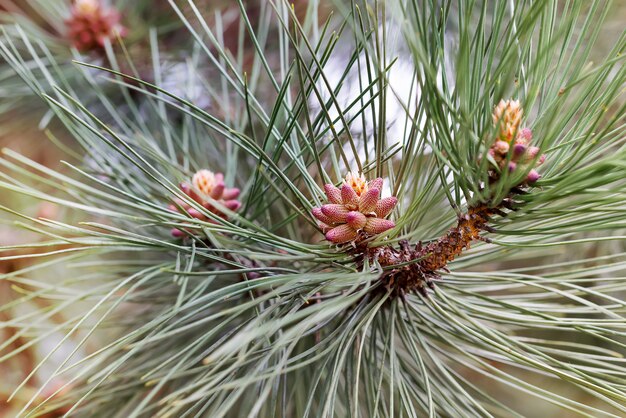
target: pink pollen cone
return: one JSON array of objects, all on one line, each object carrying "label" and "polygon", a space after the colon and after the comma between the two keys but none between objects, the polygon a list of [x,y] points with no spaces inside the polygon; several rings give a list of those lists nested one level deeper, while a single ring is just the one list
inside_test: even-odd
[{"label": "pink pollen cone", "polygon": [[189,205],[181,199],[177,198],[175,198],[174,201],[174,203],[186,209],[189,208]]},{"label": "pink pollen cone", "polygon": [[334,204],[341,204],[342,202],[342,193],[338,188],[331,184],[326,184],[324,185],[325,193],[329,201]]},{"label": "pink pollen cone", "polygon": [[224,204],[225,207],[232,211],[235,211],[241,207],[241,202],[240,202],[236,200],[228,200],[230,201],[225,201]]},{"label": "pink pollen cone", "polygon": [[[197,192],[191,188],[192,187],[185,183],[181,183],[181,190],[194,200],[199,203],[203,203],[203,199],[199,196]],[[183,185],[187,187],[183,189]]]},{"label": "pink pollen cone", "polygon": [[314,207],[311,212],[312,212],[313,216],[323,223],[328,225],[332,225],[336,222],[334,222],[327,216],[323,214],[322,210],[318,207]]},{"label": "pink pollen cone", "polygon": [[220,182],[215,185],[211,191],[210,196],[211,198],[216,199],[216,200],[221,198],[225,189],[225,186],[223,182]]},{"label": "pink pollen cone", "polygon": [[535,146],[533,146],[528,149],[528,155],[531,159],[536,157],[539,152],[539,148]]},{"label": "pink pollen cone", "polygon": [[518,134],[518,138],[523,140],[527,142],[525,143],[529,143],[532,139],[533,136],[532,133],[531,129],[527,128],[524,128],[520,130]]},{"label": "pink pollen cone", "polygon": [[330,241],[338,244],[348,242],[354,240],[357,236],[357,231],[347,224],[343,224],[333,228],[325,234],[326,239]]},{"label": "pink pollen cone", "polygon": [[509,143],[506,142],[501,140],[497,140],[494,145],[494,149],[498,152],[502,154],[506,154],[508,152],[510,147]]},{"label": "pink pollen cone", "polygon": [[345,205],[351,205],[356,207],[358,204],[359,198],[357,194],[352,187],[346,184],[344,184],[341,189],[342,203]]},{"label": "pink pollen cone", "polygon": [[523,144],[519,143],[516,143],[514,146],[513,154],[515,157],[519,157],[523,155],[526,151],[527,150],[527,146]]},{"label": "pink pollen cone", "polygon": [[349,211],[344,205],[332,204],[326,204],[321,207],[322,213],[328,217],[332,222],[337,223],[346,223],[346,217]]},{"label": "pink pollen cone", "polygon": [[540,179],[541,175],[535,170],[534,169],[530,171],[527,176],[527,180],[529,183],[533,183]]},{"label": "pink pollen cone", "polygon": [[197,210],[192,208],[190,208],[186,211],[193,217],[199,219],[205,219],[205,216]]},{"label": "pink pollen cone", "polygon": [[179,188],[186,194],[190,194],[189,193],[191,190],[191,188],[189,184],[183,182],[179,184]]},{"label": "pink pollen cone", "polygon": [[359,210],[361,213],[368,214],[374,212],[377,203],[379,199],[380,191],[376,188],[370,188],[367,192],[362,195],[359,200]]},{"label": "pink pollen cone", "polygon": [[383,179],[379,177],[369,182],[368,185],[369,188],[375,188],[379,190],[382,190],[383,186]]},{"label": "pink pollen cone", "polygon": [[398,198],[391,196],[393,197],[387,197],[382,199],[377,202],[375,210],[376,215],[380,218],[384,218],[388,216],[396,205],[398,201]]},{"label": "pink pollen cone", "polygon": [[324,222],[318,221],[318,225],[319,229],[321,229],[323,233],[325,233],[329,231],[329,230],[333,228],[333,227],[326,224]]},{"label": "pink pollen cone", "polygon": [[379,234],[395,227],[395,223],[393,221],[377,218],[368,218],[365,226],[364,231],[370,234]]},{"label": "pink pollen cone", "polygon": [[237,188],[228,188],[224,190],[224,192],[221,198],[225,200],[232,200],[238,198],[241,190]]},{"label": "pink pollen cone", "polygon": [[347,214],[346,220],[347,224],[351,226],[354,230],[359,230],[363,228],[367,222],[367,218],[363,213],[355,211],[352,211]]}]

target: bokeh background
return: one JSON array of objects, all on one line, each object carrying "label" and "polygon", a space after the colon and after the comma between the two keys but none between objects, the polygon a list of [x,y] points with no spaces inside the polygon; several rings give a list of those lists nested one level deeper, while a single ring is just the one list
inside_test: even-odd
[{"label": "bokeh background", "polygon": [[[0,145],[4,152],[10,151],[21,154],[47,167],[64,172],[63,161],[71,161],[77,157],[70,153],[76,149],[74,139],[60,125],[51,120],[39,98],[35,97],[7,65],[2,65],[0,76]],[[26,313],[30,307],[10,304],[20,293],[28,290],[28,283],[23,283],[21,288],[11,285],[9,281],[0,280],[0,322],[0,340],[2,344],[0,367],[0,417],[13,417],[38,386],[47,369],[43,368],[10,403],[6,401],[13,389],[26,377],[49,347],[54,346],[62,336],[63,329],[52,332],[46,340],[31,343],[28,335],[15,335],[15,329],[5,325],[16,315]],[[190,45],[190,38],[166,0],[146,1],[132,1],[119,2],[125,22],[129,22],[133,33],[130,37],[135,53],[140,55],[147,44],[140,39],[147,36],[151,26],[159,27],[166,35],[165,47],[171,46]],[[8,274],[27,267],[33,263],[45,261],[37,257],[20,257],[27,252],[18,245],[36,241],[39,237],[16,225],[20,218],[8,211],[0,211],[0,246],[17,246],[0,254],[0,273]],[[0,1],[1,20],[5,22],[27,19],[50,34],[53,44],[63,46],[62,35],[55,32],[60,19],[49,16],[46,9],[39,8],[36,1],[19,0],[13,1]],[[73,215],[66,213],[56,205],[27,196],[4,190],[0,192],[0,205],[35,218],[62,219]],[[197,2],[206,15],[219,14],[226,46],[235,54],[246,55],[246,51],[237,51],[237,42],[229,42],[239,30],[236,24],[239,8],[228,0],[203,0]],[[593,54],[598,57],[605,55],[617,38],[623,34],[626,24],[626,0],[616,0],[608,14],[598,45]],[[504,388],[496,388],[522,411],[527,411],[527,416],[564,418],[563,413],[546,403],[528,405],[527,398],[523,393],[509,392]],[[590,244],[578,249],[589,256],[622,249],[623,242],[604,244],[620,248],[600,248]],[[188,81],[190,75],[185,71],[179,71],[173,66],[170,84],[173,88]],[[594,402],[582,392],[564,392],[565,397],[578,399],[584,403]],[[262,0],[249,1],[249,16],[253,20]],[[402,86],[404,74],[400,71],[391,74],[391,84]],[[55,0],[48,3],[62,4],[58,16],[69,10],[69,1]],[[57,266],[47,274],[61,276],[67,274],[63,266]],[[51,316],[60,323],[69,312],[63,311]],[[46,299],[33,299],[38,308],[46,308]],[[551,382],[557,392],[562,391],[557,380]],[[95,348],[87,346],[82,355]],[[208,74],[198,73],[197,77],[208,77]],[[53,330],[55,324],[44,324]],[[471,379],[482,379],[479,374]],[[5,168],[0,166],[0,176]]]}]

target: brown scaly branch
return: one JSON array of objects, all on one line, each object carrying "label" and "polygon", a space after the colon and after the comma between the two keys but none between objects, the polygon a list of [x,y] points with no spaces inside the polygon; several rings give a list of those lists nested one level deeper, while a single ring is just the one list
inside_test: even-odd
[{"label": "brown scaly branch", "polygon": [[479,241],[491,242],[488,238],[482,236],[481,232],[493,232],[493,228],[488,224],[494,216],[506,216],[504,209],[513,209],[513,199],[515,195],[525,193],[520,189],[515,188],[508,197],[499,204],[493,207],[483,203],[477,204],[469,207],[466,213],[458,217],[457,225],[453,226],[442,237],[425,245],[420,241],[413,247],[407,240],[399,241],[399,249],[390,245],[368,249],[360,253],[360,258],[367,257],[371,261],[376,261],[383,267],[384,271],[380,278],[384,282],[385,288],[395,296],[403,296],[411,292],[417,292],[427,297],[427,288],[434,289],[434,281],[441,278],[440,271],[448,271],[446,266],[465,250],[470,248],[471,242]]}]

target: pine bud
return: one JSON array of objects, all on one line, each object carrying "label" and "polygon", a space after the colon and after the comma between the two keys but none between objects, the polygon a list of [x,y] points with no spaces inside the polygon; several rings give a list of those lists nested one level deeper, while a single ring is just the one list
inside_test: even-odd
[{"label": "pine bud", "polygon": [[505,154],[508,152],[510,147],[508,142],[502,141],[503,140],[498,140],[494,145],[494,151],[498,153]]},{"label": "pine bud", "polygon": [[397,197],[380,198],[380,191],[383,185],[383,178],[377,178],[367,183],[364,176],[353,173],[348,173],[340,189],[328,183],[324,187],[325,193],[330,203],[312,209],[312,214],[318,221],[318,225],[325,234],[327,240],[338,244],[358,240],[370,235],[379,234],[396,226],[392,221],[385,219],[397,204]]},{"label": "pine bud", "polygon": [[72,42],[73,46],[80,50],[94,50],[104,48],[107,41],[112,42],[118,37],[124,37],[128,30],[120,24],[121,19],[118,11],[111,9],[105,9],[102,5],[100,0],[76,0],[72,8],[70,17],[65,21],[68,31],[68,39]]},{"label": "pine bud", "polygon": [[527,128],[524,128],[519,131],[518,136],[518,140],[519,140],[527,144],[531,141],[533,137],[531,129]]},{"label": "pine bud", "polygon": [[78,13],[85,15],[95,15],[100,9],[100,4],[98,0],[75,0],[74,10]]},{"label": "pine bud", "polygon": [[513,149],[513,154],[514,158],[518,158],[525,154],[527,149],[527,146],[521,143],[516,143]]},{"label": "pine bud", "polygon": [[533,168],[543,163],[546,157],[542,155],[532,167],[529,167],[535,160],[541,150],[536,146],[532,146],[533,132],[528,128],[520,128],[523,114],[523,110],[518,100],[501,100],[494,110],[492,117],[494,124],[499,127],[499,131],[495,140],[490,147],[488,152],[495,162],[497,166],[498,170],[492,170],[490,176],[493,180],[497,179],[502,171],[507,170],[510,172],[517,170],[526,170],[531,169],[527,177],[522,183],[532,183],[538,179],[539,175]]},{"label": "pine bud", "polygon": [[[202,169],[195,173],[191,180],[191,184],[185,183],[180,183],[180,190],[205,208],[206,210],[226,219],[227,215],[212,203],[217,203],[222,206],[231,211],[237,211],[241,206],[241,202],[235,199],[240,195],[240,190],[236,188],[225,188],[224,177],[222,173],[214,173],[206,169]],[[190,206],[177,198],[173,201],[179,205],[169,205],[170,210],[178,211],[181,206],[189,216],[208,222],[216,223],[198,210]],[[178,238],[184,236],[184,232],[178,229],[173,229],[171,235]]]},{"label": "pine bud", "polygon": [[528,154],[527,154],[530,159],[535,158],[539,152],[539,148],[535,146],[530,146],[532,147],[528,148]]},{"label": "pine bud", "polygon": [[494,124],[500,128],[498,138],[503,141],[510,142],[514,139],[514,136],[517,132],[522,119],[523,111],[518,100],[501,100],[495,108],[492,116]]},{"label": "pine bud", "polygon": [[360,196],[368,190],[368,183],[363,175],[358,175],[352,172],[347,174],[343,184],[346,185],[353,189],[357,196]]},{"label": "pine bud", "polygon": [[529,183],[533,183],[540,179],[540,174],[534,169],[530,171],[527,176],[527,180]]}]

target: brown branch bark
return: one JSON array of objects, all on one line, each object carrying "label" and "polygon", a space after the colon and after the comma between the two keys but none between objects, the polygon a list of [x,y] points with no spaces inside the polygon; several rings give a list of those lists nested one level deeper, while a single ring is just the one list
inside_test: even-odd
[{"label": "brown branch bark", "polygon": [[484,204],[478,204],[470,207],[467,212],[459,217],[456,225],[452,227],[440,238],[425,245],[420,242],[413,246],[407,241],[401,241],[398,248],[387,246],[369,249],[361,254],[379,262],[385,270],[381,277],[386,289],[391,291],[394,296],[402,296],[411,292],[418,292],[424,296],[428,294],[427,288],[434,288],[434,280],[441,279],[441,271],[447,271],[447,265],[457,257],[465,250],[470,248],[472,242],[479,240],[489,242],[488,238],[482,237],[481,232],[494,230],[488,225],[493,216],[506,216],[503,208],[511,208],[511,199],[508,198],[500,204],[494,207]]}]

